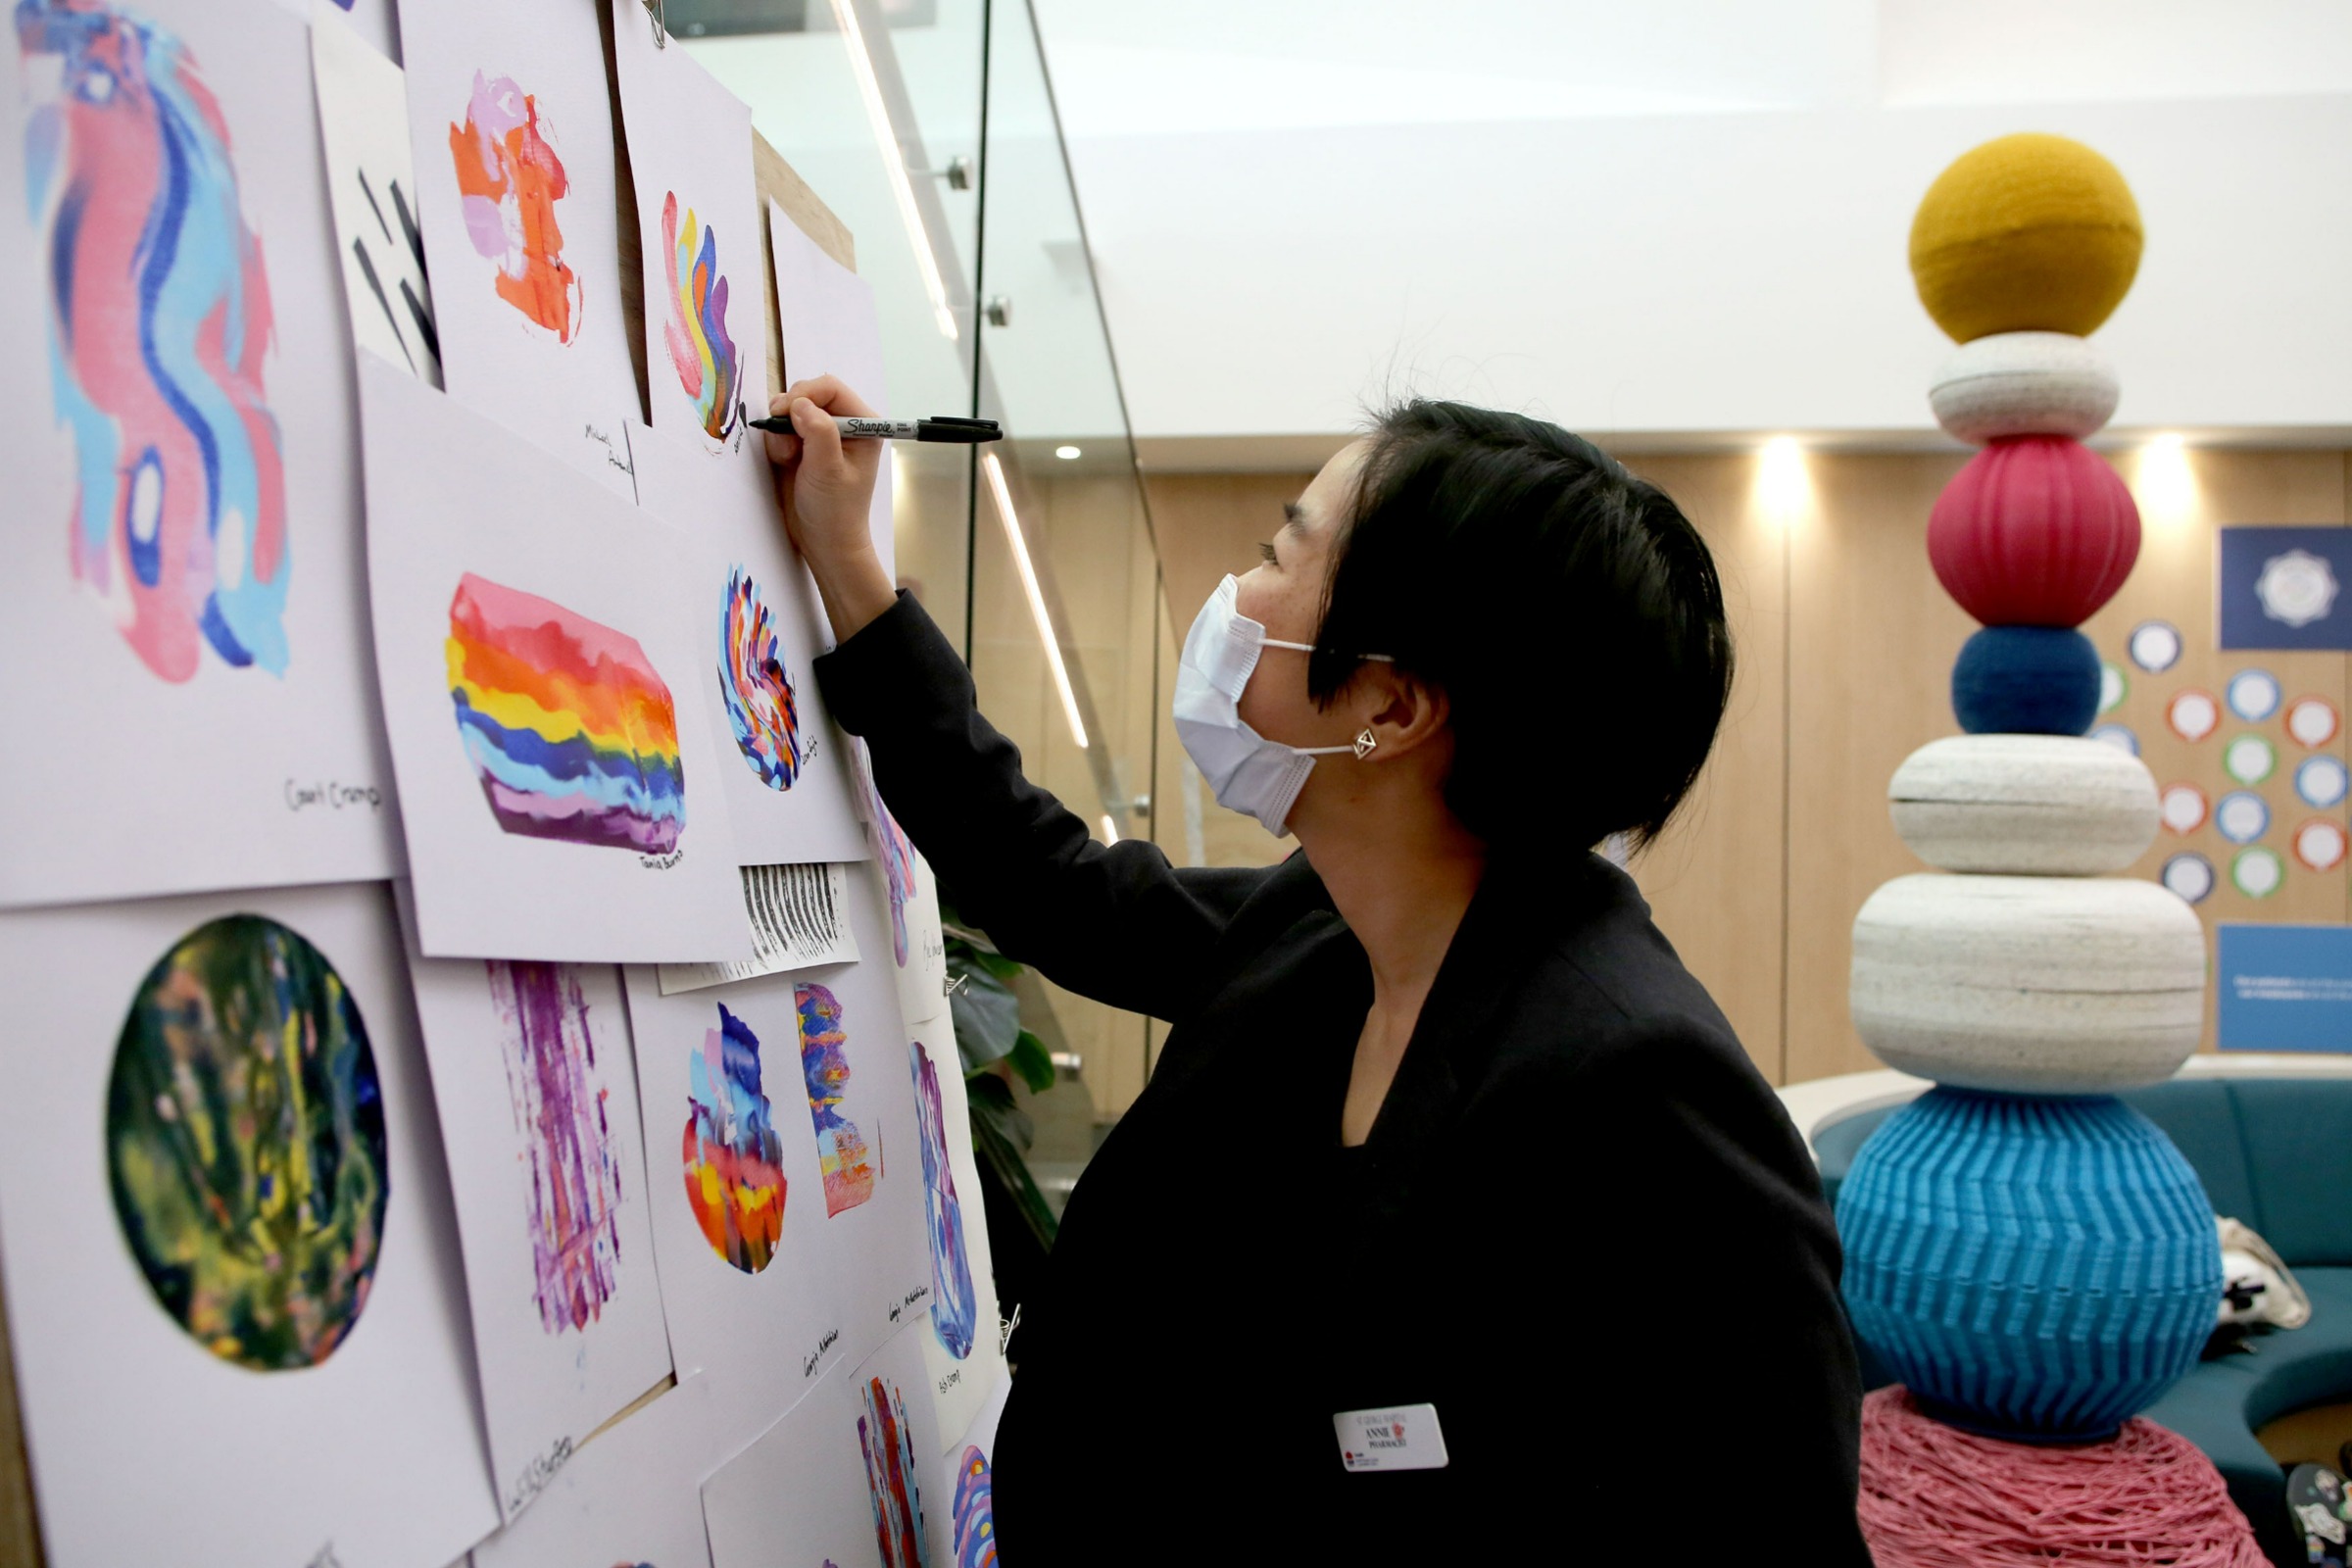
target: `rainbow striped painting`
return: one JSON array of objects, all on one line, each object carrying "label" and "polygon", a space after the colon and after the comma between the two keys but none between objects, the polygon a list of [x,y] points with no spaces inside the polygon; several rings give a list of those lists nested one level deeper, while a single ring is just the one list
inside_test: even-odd
[{"label": "rainbow striped painting", "polygon": [[686,822],[683,773],[672,695],[635,639],[547,600],[466,572],[452,600],[446,653],[449,687],[464,746],[499,826],[509,834],[661,855],[675,849]]}]

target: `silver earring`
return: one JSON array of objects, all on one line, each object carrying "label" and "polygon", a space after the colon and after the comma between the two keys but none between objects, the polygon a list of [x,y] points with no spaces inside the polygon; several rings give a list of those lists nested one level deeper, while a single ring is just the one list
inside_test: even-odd
[{"label": "silver earring", "polygon": [[1361,731],[1352,744],[1353,754],[1356,760],[1362,760],[1377,748],[1378,741],[1372,729],[1367,727]]}]

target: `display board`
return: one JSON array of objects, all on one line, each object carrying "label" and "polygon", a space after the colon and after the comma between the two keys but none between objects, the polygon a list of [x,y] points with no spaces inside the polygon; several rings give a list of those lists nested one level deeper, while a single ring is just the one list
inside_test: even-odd
[{"label": "display board", "polygon": [[[749,126],[749,115],[626,0],[410,1],[24,0],[0,129],[0,356],[11,368],[5,643],[19,653],[5,710],[44,761],[9,774],[21,832],[0,854],[0,969],[25,1024],[0,1041],[0,1559],[80,1568],[139,1561],[325,1568],[709,1561],[703,1487],[746,1447],[809,1471],[857,1454],[861,1412],[890,1463],[858,1510],[954,1492],[945,1450],[1003,1376],[959,1064],[928,960],[939,921],[928,881],[873,850],[851,758],[807,670],[824,624],[742,419],[781,371],[767,224],[792,225],[785,296],[804,331],[872,332],[848,232]],[[727,683],[729,571],[758,575],[766,629],[792,641],[790,733]],[[872,1400],[795,1422],[798,1405],[858,1373]],[[726,513],[734,533],[684,538],[662,511]]]}]

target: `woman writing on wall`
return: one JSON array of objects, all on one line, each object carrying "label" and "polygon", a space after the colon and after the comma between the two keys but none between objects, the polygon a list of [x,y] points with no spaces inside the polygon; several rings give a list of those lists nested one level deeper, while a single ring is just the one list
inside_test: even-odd
[{"label": "woman writing on wall", "polygon": [[770,437],[793,539],[813,573],[839,645],[814,665],[835,718],[870,743],[879,791],[972,922],[1063,987],[1174,1024],[1153,1077],[1075,1187],[1040,1292],[1010,1348],[1018,1370],[997,1442],[995,1510],[1006,1565],[1484,1560],[1513,1544],[1542,1561],[1675,1561],[1728,1533],[1825,1564],[1868,1563],[1854,1519],[1860,1382],[1838,1293],[1838,1242],[1804,1146],[1718,1010],[1655,928],[1631,879],[1592,850],[1614,834],[1642,847],[1665,826],[1705,762],[1731,688],[1732,649],[1711,556],[1671,500],[1579,438],[1534,419],[1445,403],[1407,403],[1332,460],[1270,529],[1257,565],[1219,586],[1188,635],[1174,688],[1178,734],[1220,802],[1298,840],[1299,852],[1270,869],[1175,869],[1152,843],[1097,844],[1082,820],[1023,778],[1015,750],[978,713],[966,668],[916,603],[895,595],[866,531],[880,444],[840,441],[832,416],[870,412],[829,377],[774,399],[797,433]]}]

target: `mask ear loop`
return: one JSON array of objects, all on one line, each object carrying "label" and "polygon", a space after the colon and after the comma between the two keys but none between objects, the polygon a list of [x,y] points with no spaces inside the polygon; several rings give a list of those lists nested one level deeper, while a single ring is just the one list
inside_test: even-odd
[{"label": "mask ear loop", "polygon": [[[1363,760],[1377,748],[1378,740],[1372,729],[1366,726],[1349,746],[1299,749],[1301,755],[1317,756],[1349,753],[1358,760]],[[1261,637],[1261,646],[1310,653],[1318,652],[1315,645]],[[1394,656],[1375,654],[1353,656],[1367,662],[1395,663]]]}]

